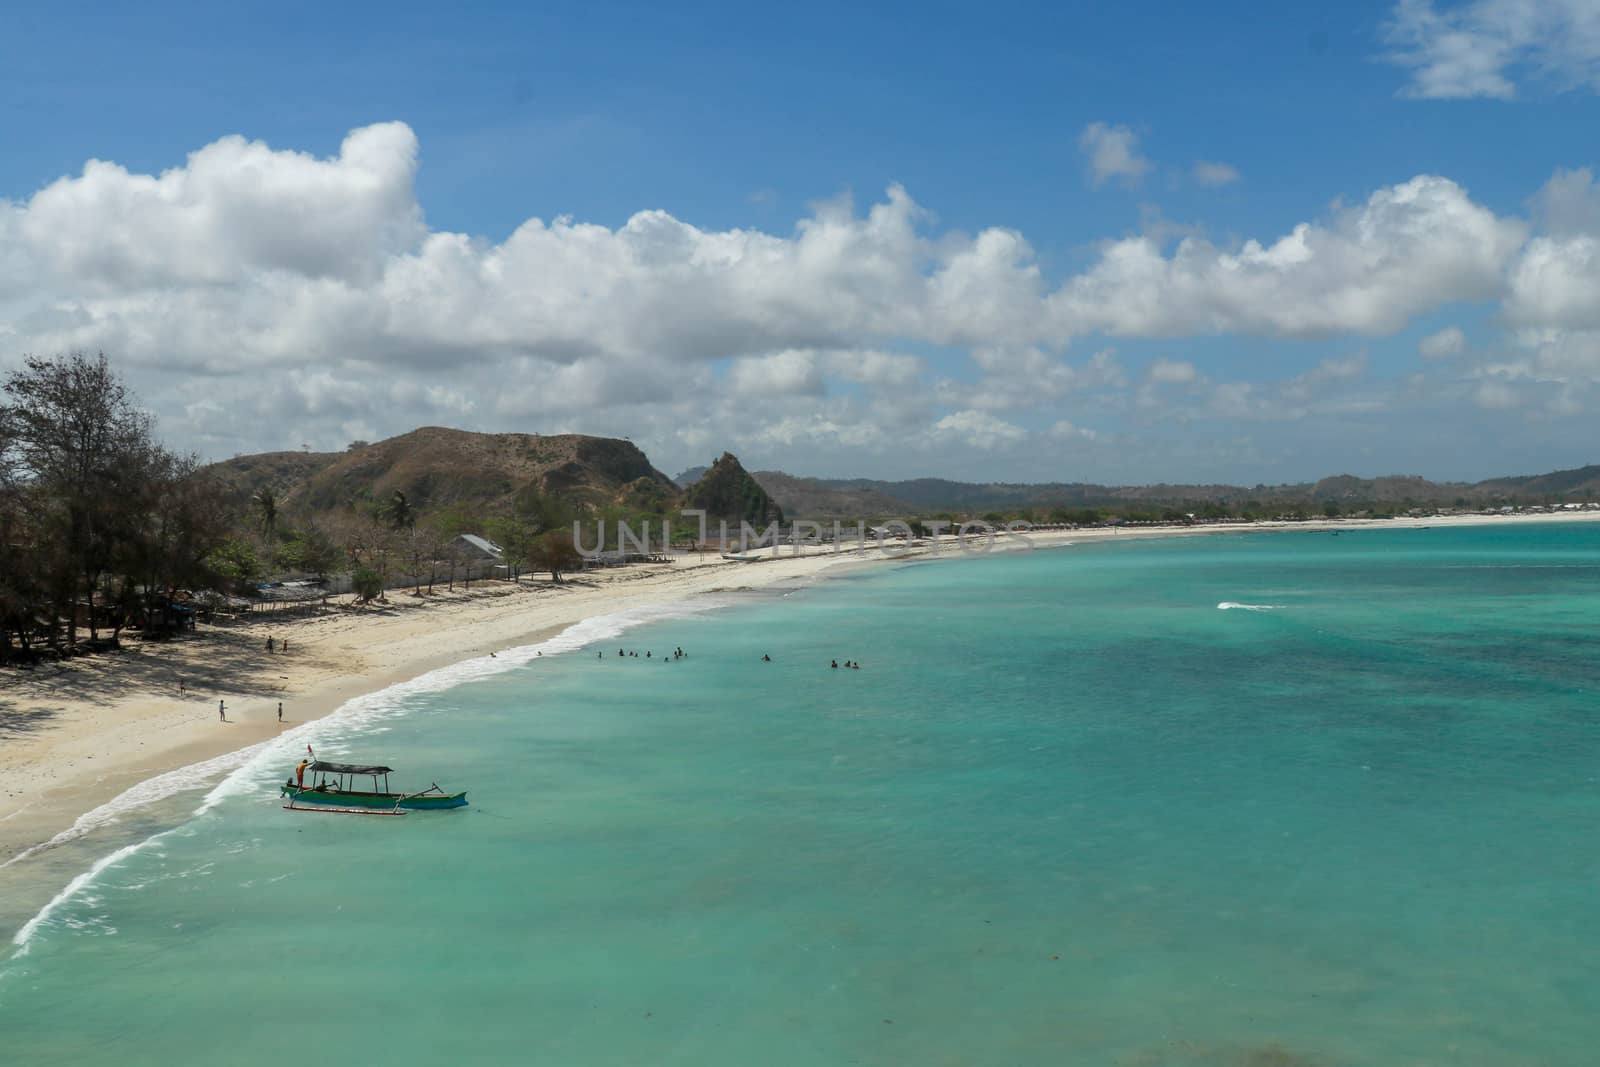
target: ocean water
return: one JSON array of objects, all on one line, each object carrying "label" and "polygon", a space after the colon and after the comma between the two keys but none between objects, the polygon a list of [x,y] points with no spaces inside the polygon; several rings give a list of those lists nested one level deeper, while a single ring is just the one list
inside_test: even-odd
[{"label": "ocean water", "polygon": [[[129,847],[28,924],[0,967],[0,1060],[21,1064],[278,1063],[286,1059],[587,1065],[1038,1064],[1216,1067],[1594,1064],[1600,1043],[1600,525],[1241,535],[1138,542],[878,568],[768,596],[727,597],[690,616],[594,621],[525,664],[508,654],[378,697],[261,755],[213,789],[182,794],[123,822]],[[391,763],[397,785],[469,788],[471,808],[382,819],[284,812],[275,792],[310,735],[321,755]]]}]

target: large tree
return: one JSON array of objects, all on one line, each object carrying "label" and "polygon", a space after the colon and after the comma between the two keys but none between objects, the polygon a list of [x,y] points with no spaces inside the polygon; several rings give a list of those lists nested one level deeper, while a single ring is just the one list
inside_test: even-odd
[{"label": "large tree", "polygon": [[[174,456],[154,440],[152,418],[140,409],[105,357],[74,353],[52,359],[30,357],[1,383],[6,401],[0,408],[0,658],[10,658],[17,649],[28,658],[37,640],[53,646],[74,643],[80,612],[96,639],[105,620],[116,633],[131,616],[151,616],[175,584],[198,585],[210,580],[203,563],[221,537],[224,525],[219,488],[198,473],[194,459]],[[114,619],[103,613],[114,605]]]},{"label": "large tree", "polygon": [[561,583],[561,572],[581,569],[584,560],[576,546],[571,533],[565,530],[549,530],[533,541],[529,560],[531,569],[549,571],[554,582]]},{"label": "large tree", "polygon": [[138,409],[103,354],[93,358],[77,352],[55,361],[31,357],[5,381],[23,474],[47,500],[46,520],[76,574],[57,582],[57,594],[67,602],[58,606],[66,617],[68,642],[75,638],[77,595],[84,595],[91,638],[98,636],[96,594],[104,577],[112,570],[144,503],[137,492],[154,470],[160,449],[153,440],[151,416]]}]

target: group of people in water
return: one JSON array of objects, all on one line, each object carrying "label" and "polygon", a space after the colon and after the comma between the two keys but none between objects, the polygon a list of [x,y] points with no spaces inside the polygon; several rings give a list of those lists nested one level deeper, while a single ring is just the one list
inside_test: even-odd
[{"label": "group of people in water", "polygon": [[[843,667],[847,670],[861,670],[861,663],[855,659],[848,659],[842,664],[836,660],[828,663],[833,668]],[[673,659],[681,659],[689,655],[681,648],[673,648],[671,657],[661,656],[661,662],[669,662]],[[624,659],[638,659],[638,653],[625,648],[618,648],[615,652]],[[770,664],[774,658],[762,652],[762,664]],[[654,652],[645,650],[645,659],[654,659]],[[605,659],[605,652],[597,651],[594,659]]]},{"label": "group of people in water", "polygon": [[[688,654],[680,647],[675,647],[670,657],[664,655],[659,659],[663,662],[685,658]],[[617,657],[632,658],[639,658],[639,652],[618,648]],[[646,650],[644,658],[653,659],[653,650]],[[597,651],[597,658],[602,660],[606,657],[604,651]]]}]

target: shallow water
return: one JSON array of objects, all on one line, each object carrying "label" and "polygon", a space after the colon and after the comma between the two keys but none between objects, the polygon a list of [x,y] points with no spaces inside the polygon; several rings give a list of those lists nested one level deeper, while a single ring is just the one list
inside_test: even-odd
[{"label": "shallow water", "polygon": [[[1593,828],[1600,813],[1597,712],[1600,530],[1576,526],[1250,535],[1142,542],[880,569],[715,612],[653,621],[585,650],[459,671],[322,727],[317,754],[394,764],[396,785],[469,788],[471,808],[392,819],[285,813],[275,793],[303,740],[235,776],[196,816],[113,863],[29,929],[24,952],[0,967],[0,1029],[17,1063],[274,1062],[290,1056],[377,1057],[388,1063],[509,1062],[588,1064],[1084,1063],[1138,1065],[1587,1064],[1600,1037]],[[831,670],[832,658],[863,660],[863,671]]]}]

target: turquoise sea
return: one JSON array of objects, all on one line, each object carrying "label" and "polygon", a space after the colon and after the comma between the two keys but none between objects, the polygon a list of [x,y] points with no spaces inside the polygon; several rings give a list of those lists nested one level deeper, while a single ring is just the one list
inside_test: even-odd
[{"label": "turquoise sea", "polygon": [[[100,832],[99,855],[136,842],[27,926],[0,966],[0,1061],[21,1064],[273,1063],[653,1065],[1014,1064],[1243,1067],[1594,1064],[1600,1043],[1600,525],[1234,535],[1147,541],[879,567],[769,595],[729,596],[690,616],[601,620],[542,649],[457,668],[300,732],[215,787],[201,782]],[[392,763],[397,784],[470,788],[471,808],[388,819],[283,812],[275,790],[310,739],[320,756]]]}]

